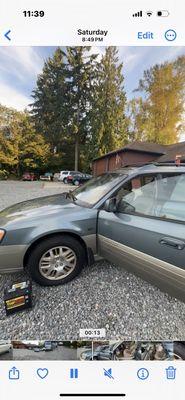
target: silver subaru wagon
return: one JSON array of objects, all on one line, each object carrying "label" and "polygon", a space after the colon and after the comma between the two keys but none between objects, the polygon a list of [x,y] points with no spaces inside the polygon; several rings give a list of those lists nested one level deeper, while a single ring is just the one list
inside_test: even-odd
[{"label": "silver subaru wagon", "polygon": [[185,166],[149,164],[141,167],[131,167],[109,172],[91,180],[84,185],[71,192],[26,201],[10,207],[0,212],[0,273],[12,272],[27,268],[34,280],[43,285],[56,285],[68,282],[78,275],[84,266],[92,264],[97,257],[102,257],[135,273],[173,295],[185,301]]}]

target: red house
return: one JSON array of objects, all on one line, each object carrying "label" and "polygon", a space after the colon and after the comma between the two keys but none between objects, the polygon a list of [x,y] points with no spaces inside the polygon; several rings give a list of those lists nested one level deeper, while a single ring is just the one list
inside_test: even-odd
[{"label": "red house", "polygon": [[185,162],[185,142],[181,142],[171,145],[162,145],[154,143],[144,142],[134,142],[129,144],[128,144],[122,148],[112,151],[93,160],[92,167],[94,176],[97,176],[103,173],[108,171],[112,171],[120,167],[128,165],[136,164],[140,165],[144,163],[155,161],[167,163],[166,162],[174,163],[178,157],[182,161],[180,162]]}]

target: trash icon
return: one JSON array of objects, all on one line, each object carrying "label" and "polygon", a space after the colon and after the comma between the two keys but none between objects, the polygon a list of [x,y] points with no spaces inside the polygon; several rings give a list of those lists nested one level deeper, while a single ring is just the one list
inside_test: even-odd
[{"label": "trash icon", "polygon": [[168,366],[170,367],[166,368],[166,378],[169,380],[175,380],[176,378],[176,368],[172,367],[174,366]]}]

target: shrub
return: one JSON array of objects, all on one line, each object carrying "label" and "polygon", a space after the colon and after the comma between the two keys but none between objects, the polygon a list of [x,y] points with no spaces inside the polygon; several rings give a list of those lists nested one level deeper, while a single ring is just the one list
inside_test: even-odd
[{"label": "shrub", "polygon": [[5,171],[7,170],[0,170],[0,180],[6,180],[8,176],[7,172]]}]

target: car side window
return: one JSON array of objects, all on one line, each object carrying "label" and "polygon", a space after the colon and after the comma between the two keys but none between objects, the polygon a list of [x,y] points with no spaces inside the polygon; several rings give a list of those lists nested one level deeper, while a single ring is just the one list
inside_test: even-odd
[{"label": "car side window", "polygon": [[134,178],[124,185],[118,192],[116,197],[117,205],[117,211],[121,213],[130,213],[138,214],[165,219],[172,219],[181,221],[185,221],[185,214],[184,210],[185,206],[185,174],[159,174],[153,175],[144,175]]}]

